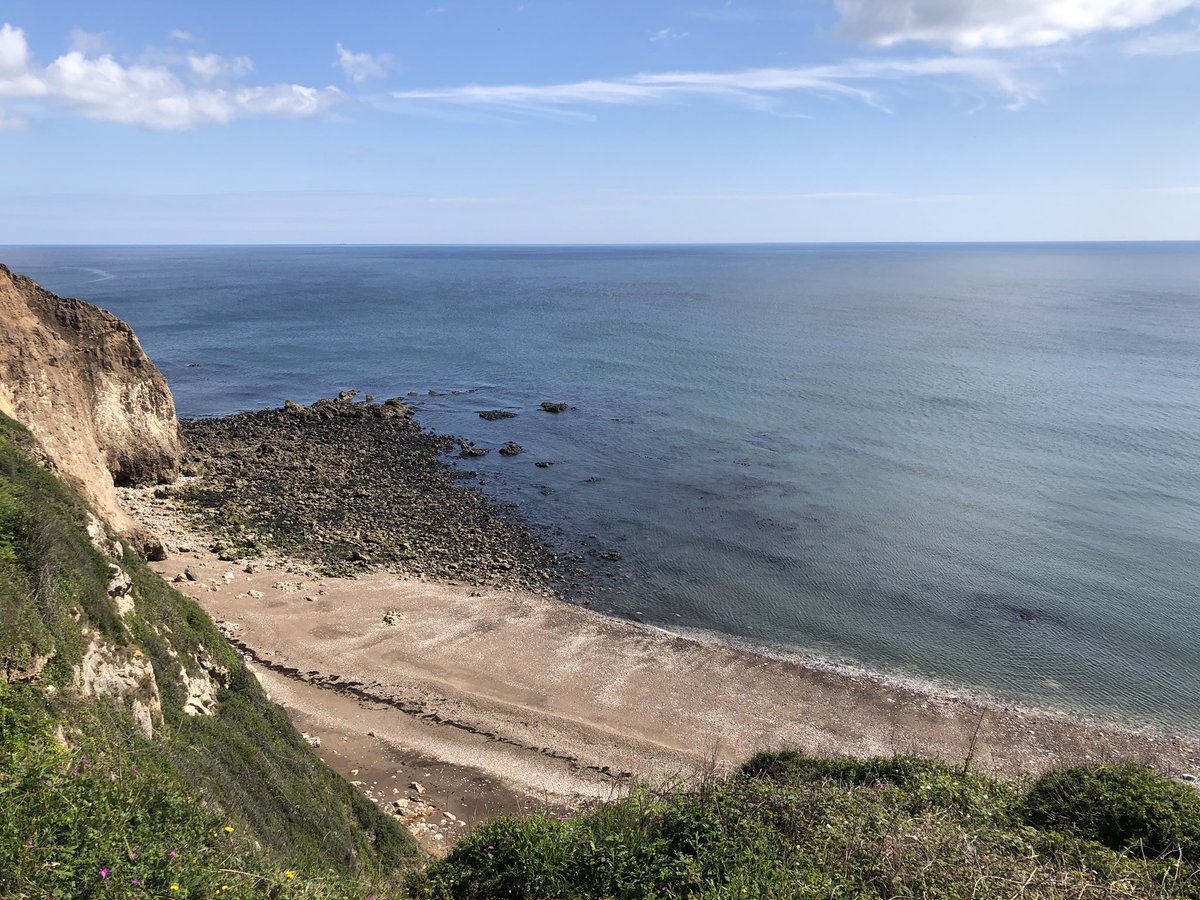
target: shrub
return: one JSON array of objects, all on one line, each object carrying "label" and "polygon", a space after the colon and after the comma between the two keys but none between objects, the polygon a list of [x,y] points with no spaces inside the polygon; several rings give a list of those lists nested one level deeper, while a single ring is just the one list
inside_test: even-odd
[{"label": "shrub", "polygon": [[1186,861],[1200,864],[1200,797],[1194,789],[1159,776],[1140,764],[1128,763],[1121,765],[1080,766],[1046,774],[1036,782],[1024,800],[1022,811],[1025,821],[1036,828],[1067,833],[1086,840],[1095,841],[1114,850],[1141,850],[1149,855],[1181,853]]}]

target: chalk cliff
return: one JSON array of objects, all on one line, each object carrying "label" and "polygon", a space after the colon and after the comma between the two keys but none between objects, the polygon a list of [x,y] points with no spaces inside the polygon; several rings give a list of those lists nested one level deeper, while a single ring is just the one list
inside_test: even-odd
[{"label": "chalk cliff", "polygon": [[23,423],[40,442],[53,467],[95,507],[114,528],[153,550],[153,539],[139,531],[117,501],[114,485],[172,482],[179,474],[181,447],[173,400],[165,379],[145,354],[131,327],[108,312],[82,300],[62,298],[0,265],[0,411]]}]

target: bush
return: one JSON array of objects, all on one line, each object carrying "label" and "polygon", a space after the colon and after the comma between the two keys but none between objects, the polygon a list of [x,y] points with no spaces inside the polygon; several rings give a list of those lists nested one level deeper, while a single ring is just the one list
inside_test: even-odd
[{"label": "bush", "polygon": [[1194,789],[1158,776],[1142,765],[1129,763],[1121,765],[1079,766],[1046,774],[1035,783],[1022,804],[1022,814],[1026,822],[1036,828],[1066,833],[1085,840],[1095,841],[1114,850],[1140,850],[1151,856],[1180,853],[1186,861],[1200,865],[1200,797]]}]

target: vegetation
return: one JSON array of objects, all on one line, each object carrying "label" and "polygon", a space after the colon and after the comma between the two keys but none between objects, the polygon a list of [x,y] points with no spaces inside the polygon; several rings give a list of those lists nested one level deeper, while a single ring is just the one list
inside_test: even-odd
[{"label": "vegetation", "polygon": [[[883,759],[817,758],[795,753],[762,753],[725,781],[709,781],[694,790],[659,793],[643,790],[575,819],[500,819],[478,829],[441,862],[415,877],[410,887],[416,896],[452,898],[524,897],[529,898],[886,898],[901,897],[1200,898],[1200,860],[1181,852],[1172,835],[1194,834],[1200,800],[1190,788],[1173,784],[1137,766],[1068,770],[1040,780],[1030,790],[908,756]],[[1148,831],[1122,833],[1119,851],[1100,843],[1112,832],[1103,815],[1076,815],[1070,796],[1051,786],[1054,780],[1096,777],[1109,787],[1104,802],[1139,810]],[[1160,853],[1141,852],[1161,838]],[[1039,827],[1029,821],[1044,814]]]},{"label": "vegetation", "polygon": [[[904,755],[881,759],[819,758],[791,752],[758,754],[731,777],[673,790],[635,789],[630,795],[573,818],[500,818],[478,828],[443,860],[420,870],[412,838],[318,761],[201,610],[125,552],[119,563],[134,583],[135,608],[121,616],[108,590],[111,560],[96,550],[84,529],[88,510],[73,492],[32,460],[33,439],[16,424],[0,418],[0,683],[0,896],[7,898],[173,897],[610,898],[1200,898],[1200,794],[1136,765],[1076,767],[1021,786]],[[126,702],[80,695],[75,674],[95,640],[148,661],[155,677],[143,696],[161,698],[153,735],[143,734]],[[187,681],[219,672],[214,716],[186,714]]]},{"label": "vegetation", "polygon": [[[112,560],[95,549],[84,528],[89,511],[75,493],[32,459],[33,440],[21,426],[0,416],[0,668],[6,676],[0,680],[0,897],[166,896],[174,883],[180,896],[209,896],[225,884],[234,895],[287,890],[300,896],[364,896],[395,881],[420,859],[413,838],[317,758],[197,605],[167,585],[126,548],[119,562],[133,582],[135,610],[121,617],[108,590]],[[123,658],[148,660],[155,676],[144,685],[144,699],[161,698],[154,736],[143,735],[125,703],[83,696],[71,688],[92,634]],[[211,676],[217,688],[214,716],[186,714],[187,678]]]}]

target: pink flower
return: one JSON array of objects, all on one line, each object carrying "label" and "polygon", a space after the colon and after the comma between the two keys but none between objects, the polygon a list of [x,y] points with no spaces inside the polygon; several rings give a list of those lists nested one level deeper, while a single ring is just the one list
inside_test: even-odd
[{"label": "pink flower", "polygon": [[106,867],[100,870],[99,874],[102,879],[106,879],[109,875],[111,870]]},{"label": "pink flower", "polygon": [[174,850],[170,850],[168,856],[173,859],[177,857],[178,855],[176,851]]}]

